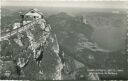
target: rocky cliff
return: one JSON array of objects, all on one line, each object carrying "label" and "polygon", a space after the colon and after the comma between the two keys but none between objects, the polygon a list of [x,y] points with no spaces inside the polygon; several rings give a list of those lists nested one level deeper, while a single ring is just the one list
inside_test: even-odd
[{"label": "rocky cliff", "polygon": [[59,54],[59,47],[56,36],[51,30],[51,29],[50,25],[43,22],[35,24],[31,28],[27,30],[22,32],[23,33],[18,33],[12,36],[7,40],[2,41],[0,42],[1,46],[1,60],[0,75],[1,79],[35,79],[40,80],[45,79],[60,80],[62,79],[61,72],[63,65],[61,61],[61,59],[58,54]]},{"label": "rocky cliff", "polygon": [[20,33],[16,33],[16,34],[10,37],[6,40],[0,41],[1,48],[0,49],[0,79],[15,79],[39,80],[72,80],[88,80],[90,79],[97,80],[94,76],[90,76],[85,65],[74,58],[70,52],[71,51],[67,51],[63,48],[63,44],[62,46],[58,44],[57,36],[56,36],[55,32],[47,22],[44,22],[42,21],[33,25],[28,29]]}]

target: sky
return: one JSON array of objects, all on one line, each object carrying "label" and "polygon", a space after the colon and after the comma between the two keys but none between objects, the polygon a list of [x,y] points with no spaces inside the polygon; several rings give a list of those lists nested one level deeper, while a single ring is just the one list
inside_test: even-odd
[{"label": "sky", "polygon": [[128,2],[126,1],[90,1],[76,0],[71,1],[73,0],[2,0],[2,1],[1,5],[4,6],[38,6],[53,7],[76,7],[91,8],[128,8]]}]

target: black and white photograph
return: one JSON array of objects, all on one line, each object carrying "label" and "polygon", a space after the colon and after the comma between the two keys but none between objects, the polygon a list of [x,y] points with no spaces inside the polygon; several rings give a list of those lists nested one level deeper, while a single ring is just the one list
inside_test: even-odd
[{"label": "black and white photograph", "polygon": [[103,1],[75,0],[1,0],[0,13],[0,22],[1,20],[0,27],[0,80],[20,80],[31,81],[42,80],[40,81],[47,80],[78,80],[76,81],[82,80],[86,81],[86,80],[90,81],[113,80],[128,80],[128,1]]}]

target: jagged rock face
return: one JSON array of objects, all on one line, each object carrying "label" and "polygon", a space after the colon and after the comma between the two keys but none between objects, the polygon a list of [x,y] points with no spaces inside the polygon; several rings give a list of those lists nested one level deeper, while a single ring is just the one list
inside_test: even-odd
[{"label": "jagged rock face", "polygon": [[[8,77],[5,70],[2,69],[5,68],[8,70],[9,69],[5,67],[7,66],[6,64],[3,68],[3,65],[0,65],[0,72],[4,73],[1,75],[0,76],[1,77],[5,76],[6,77],[2,79],[10,79],[9,77],[11,76],[11,79],[22,79],[38,80],[42,80],[46,79],[53,80],[62,80],[61,71],[63,67],[63,63],[62,65],[61,59],[58,54],[59,52],[59,47],[56,36],[50,31],[51,29],[50,25],[44,24],[46,23],[41,22],[41,23],[36,24],[32,27],[26,31],[17,34],[11,37],[7,40],[2,41],[0,42],[1,46],[1,62],[7,62],[9,61],[11,66],[14,68],[8,71],[10,71],[10,75],[8,72]],[[17,77],[12,77],[13,74],[17,75]],[[18,71],[14,69],[18,69],[15,67],[19,67],[19,69]],[[14,70],[16,71],[13,71]]]},{"label": "jagged rock face", "polygon": [[[63,31],[62,33],[67,35],[64,36],[60,35],[61,37],[65,37],[65,36],[70,39],[68,40],[63,40],[67,42],[69,42],[67,46],[69,46],[68,50],[64,50],[59,47],[61,47],[58,43],[56,35],[52,30],[50,26],[50,25],[47,24],[43,22],[41,22],[34,25],[29,29],[21,33],[19,33],[11,37],[7,40],[1,41],[0,44],[2,46],[1,49],[1,61],[3,64],[9,61],[11,69],[6,68],[7,66],[7,64],[3,65],[0,65],[0,71],[2,75],[0,75],[0,79],[19,79],[38,80],[63,80],[61,79],[68,80],[90,80],[91,75],[88,78],[88,74],[86,66],[81,62],[77,61],[76,57],[73,56],[76,56],[70,53],[71,49],[75,47],[77,43],[72,41],[68,41],[71,39],[69,38],[74,38],[74,40],[79,39],[76,35],[77,33],[79,36],[79,32],[81,32],[81,30],[75,34],[73,30],[72,32],[72,27],[69,31],[68,29],[69,33]],[[88,41],[89,40],[85,38],[80,40]],[[62,24],[66,23],[65,22],[64,20]],[[83,48],[83,46],[79,46],[82,48]],[[71,25],[71,23],[68,24]],[[77,29],[78,28],[74,29],[77,30]],[[59,42],[61,42],[60,39]],[[69,52],[65,52],[68,51],[70,51]],[[82,61],[84,59],[83,57]]]}]

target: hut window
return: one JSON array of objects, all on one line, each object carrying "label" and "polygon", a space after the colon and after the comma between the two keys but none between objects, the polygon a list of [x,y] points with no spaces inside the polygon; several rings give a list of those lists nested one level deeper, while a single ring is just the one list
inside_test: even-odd
[{"label": "hut window", "polygon": [[36,13],[33,11],[31,11],[31,13]]},{"label": "hut window", "polygon": [[43,18],[43,15],[41,15],[41,18]]},{"label": "hut window", "polygon": [[33,17],[36,18],[36,16]]}]

